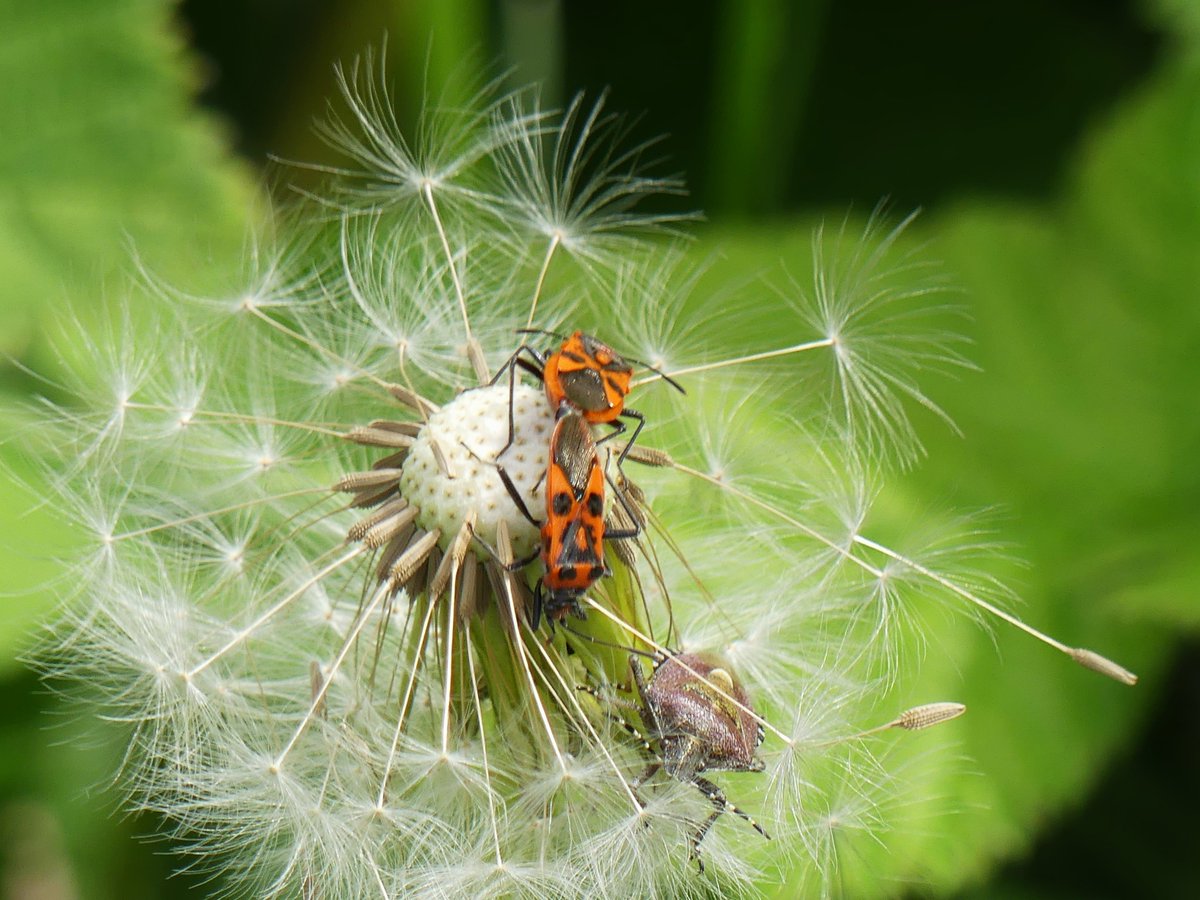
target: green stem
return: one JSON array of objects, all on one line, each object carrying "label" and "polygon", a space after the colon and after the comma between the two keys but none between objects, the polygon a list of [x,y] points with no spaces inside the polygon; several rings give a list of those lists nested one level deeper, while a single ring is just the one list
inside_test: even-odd
[{"label": "green stem", "polygon": [[788,179],[788,169],[793,159],[817,54],[817,45],[826,11],[826,0],[726,0],[722,7],[718,32],[724,37],[719,45],[710,130],[709,209],[725,212],[746,213],[778,210]]}]

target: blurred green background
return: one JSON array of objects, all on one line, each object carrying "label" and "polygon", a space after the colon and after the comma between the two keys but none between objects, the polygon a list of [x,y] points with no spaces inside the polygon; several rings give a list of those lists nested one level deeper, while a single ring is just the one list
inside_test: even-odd
[{"label": "blurred green background", "polygon": [[[1144,675],[1132,691],[1101,680],[1008,633],[990,641],[951,621],[930,653],[922,680],[973,708],[959,733],[967,770],[938,784],[953,820],[899,836],[874,881],[886,893],[1035,897],[1200,896],[1200,830],[1193,821],[1200,794],[1200,601],[1200,10],[1190,2],[839,3],[756,0],[571,3],[546,0],[190,0],[5,0],[0,6],[0,346],[0,422],[11,436],[30,420],[18,404],[43,389],[24,366],[53,377],[57,364],[45,336],[63,308],[97,322],[130,274],[132,250],[166,278],[196,293],[232,285],[247,231],[267,213],[261,183],[280,197],[310,176],[268,160],[332,161],[310,128],[335,90],[332,67],[386,35],[402,120],[449,74],[513,67],[513,84],[539,81],[548,100],[610,89],[610,108],[641,114],[637,136],[667,135],[658,147],[692,189],[682,208],[706,211],[694,252],[700,259],[720,248],[719,275],[744,276],[806,249],[811,226],[889,197],[896,212],[923,207],[916,231],[962,291],[980,373],[930,388],[964,430],[965,438],[923,421],[930,459],[902,480],[897,493],[951,508],[1004,507],[1000,533],[1030,565],[1018,578],[1029,619],[1065,639],[1108,652]],[[122,817],[102,790],[121,750],[96,727],[82,728],[17,660],[53,601],[54,551],[71,540],[37,505],[37,478],[13,441],[5,441],[0,515],[0,891],[13,898],[189,897],[213,889],[199,875],[177,874],[170,842],[140,842],[158,823]]]}]

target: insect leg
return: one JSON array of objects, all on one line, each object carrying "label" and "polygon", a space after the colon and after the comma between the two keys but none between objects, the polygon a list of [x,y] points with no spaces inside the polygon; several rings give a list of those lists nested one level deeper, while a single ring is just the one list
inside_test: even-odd
[{"label": "insect leg", "polygon": [[531,630],[536,632],[539,626],[543,611],[544,599],[544,588],[543,579],[539,578],[535,585],[533,596],[533,605],[530,612],[531,624]]},{"label": "insect leg", "polygon": [[[643,771],[631,781],[630,786],[638,802],[643,809],[647,806],[640,793],[640,789],[649,779],[653,777],[662,766],[661,762],[657,761],[649,763]],[[649,828],[651,823],[647,818],[643,822],[643,826]]]},{"label": "insect leg", "polygon": [[496,465],[497,473],[505,487],[509,495],[523,516],[530,524],[540,528],[541,523],[533,517],[519,492],[504,468],[502,466]]},{"label": "insect leg", "polygon": [[648,764],[644,769],[631,783],[635,790],[644,784],[657,773],[662,766],[662,762],[656,761]]},{"label": "insect leg", "polygon": [[[540,550],[536,550],[526,556],[512,561],[508,563],[500,563],[507,571],[516,572],[533,562],[540,554]],[[501,557],[497,549],[472,530],[472,538],[490,554],[495,560],[500,561]]]},{"label": "insect leg", "polygon": [[[544,357],[537,350],[526,344],[521,344],[507,360],[501,365],[496,374],[486,386],[495,386],[506,370],[512,375],[515,367],[519,367],[531,374],[540,381],[542,377],[542,367],[544,363]],[[524,358],[522,354],[532,358],[532,362]]]},{"label": "insect leg", "polygon": [[603,435],[595,440],[595,444],[598,446],[624,433],[627,429],[627,425],[619,420],[614,420],[606,424],[610,425],[613,430]]},{"label": "insect leg", "polygon": [[535,363],[525,359],[518,359],[516,365],[528,372],[540,381],[543,381],[544,356],[531,348],[526,348],[537,362]]},{"label": "insect leg", "polygon": [[638,693],[642,703],[641,715],[644,727],[653,735],[661,735],[662,733],[657,717],[650,703],[646,700],[647,692],[647,683],[640,664],[636,656],[630,655],[630,666]]},{"label": "insect leg", "polygon": [[[536,527],[541,527],[541,523],[533,517],[517,488],[503,466],[497,463],[489,463],[483,460],[468,447],[464,442],[460,441],[460,445],[464,447],[470,455],[483,464],[494,466],[511,499],[526,520]],[[496,455],[502,455],[503,451]]]},{"label": "insect leg", "polygon": [[[620,415],[637,420],[637,424],[618,457],[617,462],[618,469],[622,466],[624,462],[645,424],[645,416],[638,411],[626,406]],[[621,430],[612,434],[618,434],[625,430],[623,422]]]},{"label": "insect leg", "polygon": [[713,824],[721,814],[727,811],[735,814],[745,820],[766,839],[770,840],[769,834],[752,818],[745,812],[728,800],[723,790],[717,785],[705,778],[696,775],[691,781],[714,806],[714,810],[696,832],[693,839],[692,853],[699,863],[699,845]]},{"label": "insect leg", "polygon": [[[606,710],[607,717],[637,742],[641,749],[653,755],[653,750],[649,741],[639,729],[622,716]],[[622,698],[602,696],[595,688],[587,685],[578,685],[577,689],[586,692],[596,699],[601,705],[614,705],[637,712],[637,706]]]},{"label": "insect leg", "polygon": [[[496,459],[505,454],[515,441],[515,423],[514,414],[516,370],[519,367],[532,374],[541,381],[543,377],[543,360],[536,350],[522,343],[498,370],[487,386],[494,386],[507,370],[509,378],[508,440],[502,449],[496,454]],[[524,358],[523,354],[531,356],[534,362]]]},{"label": "insect leg", "polygon": [[619,502],[632,525],[628,528],[612,529],[606,528],[603,536],[605,540],[617,540],[637,538],[640,534],[642,529],[638,518],[625,496],[625,492],[605,472],[605,479],[612,488],[614,497]]}]

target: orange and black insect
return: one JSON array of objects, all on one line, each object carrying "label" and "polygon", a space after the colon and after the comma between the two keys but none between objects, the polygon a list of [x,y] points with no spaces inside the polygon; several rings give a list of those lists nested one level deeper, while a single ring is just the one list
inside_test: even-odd
[{"label": "orange and black insect", "polygon": [[[627,529],[612,529],[605,526],[605,475],[589,424],[581,413],[564,403],[559,408],[549,447],[549,462],[545,482],[546,511],[544,520],[540,523],[541,545],[539,551],[509,565],[515,571],[540,556],[546,570],[535,587],[532,621],[536,630],[543,612],[552,621],[562,621],[569,613],[579,618],[585,618],[580,600],[589,588],[610,572],[604,562],[603,541],[632,538],[640,533],[635,515],[626,507],[634,526]],[[531,523],[538,525],[503,467],[497,466],[498,473],[519,510]],[[616,497],[624,506],[626,502],[618,490]]]},{"label": "orange and black insect", "polygon": [[[634,364],[640,365],[656,373],[683,394],[685,389],[666,374],[638,360],[625,358],[604,342],[579,330],[566,337],[547,331],[523,329],[517,333],[548,335],[562,341],[557,350],[541,352],[524,343],[520,346],[495,376],[494,384],[506,370],[510,374],[510,392],[515,384],[515,371],[518,366],[541,380],[552,408],[557,411],[564,403],[576,410],[588,424],[609,424],[615,429],[599,440],[607,440],[625,432],[628,426],[620,418],[636,419],[637,425],[618,458],[618,465],[622,464],[645,424],[645,418],[640,412],[624,405],[630,391]],[[513,442],[515,426],[510,403],[509,443],[497,455],[502,455]]]}]

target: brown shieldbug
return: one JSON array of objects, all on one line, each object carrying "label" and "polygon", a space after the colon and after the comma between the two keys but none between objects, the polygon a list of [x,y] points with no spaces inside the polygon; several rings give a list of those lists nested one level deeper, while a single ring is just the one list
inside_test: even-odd
[{"label": "brown shieldbug", "polygon": [[647,682],[637,655],[631,658],[631,668],[640,700],[637,706],[645,729],[644,733],[617,715],[613,718],[655,758],[632,783],[635,788],[642,786],[661,769],[673,778],[697,788],[715,808],[692,835],[691,854],[703,872],[700,843],[723,812],[733,812],[769,840],[770,836],[754,819],[727,799],[723,789],[703,776],[704,771],[762,771],[766,765],[756,753],[763,740],[763,729],[752,710],[748,694],[726,665],[704,654],[682,653],[656,658],[653,674]]}]

